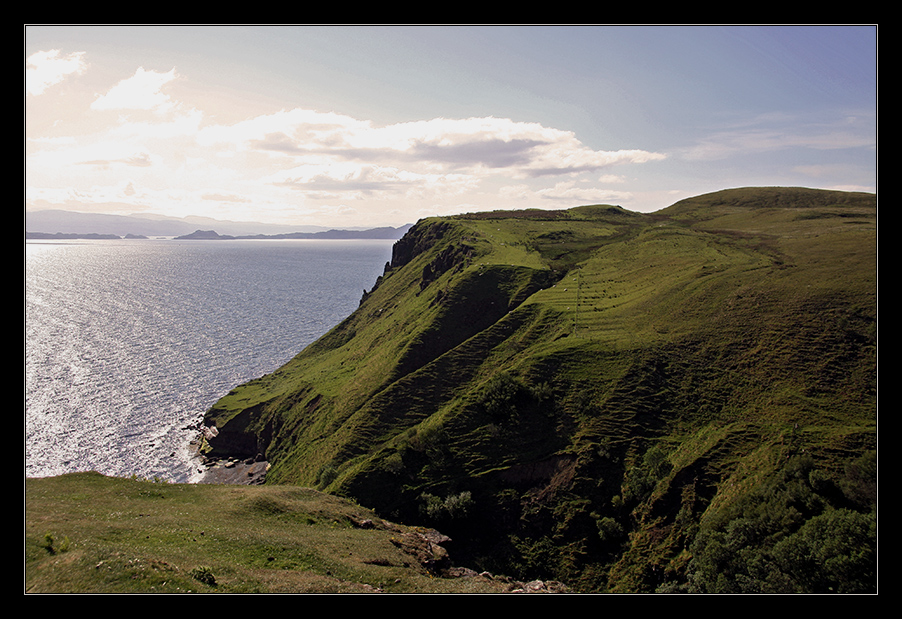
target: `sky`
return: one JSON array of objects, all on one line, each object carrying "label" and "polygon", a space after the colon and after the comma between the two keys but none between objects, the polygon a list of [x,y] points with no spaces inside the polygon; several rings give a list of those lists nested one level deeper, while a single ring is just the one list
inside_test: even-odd
[{"label": "sky", "polygon": [[398,226],[431,216],[516,208],[564,209],[585,204],[616,204],[633,211],[653,212],[684,198],[737,186],[801,186],[877,193],[877,25],[521,26],[327,26],[323,25],[127,26],[25,25],[25,208],[120,214],[148,213],[303,226]]}]

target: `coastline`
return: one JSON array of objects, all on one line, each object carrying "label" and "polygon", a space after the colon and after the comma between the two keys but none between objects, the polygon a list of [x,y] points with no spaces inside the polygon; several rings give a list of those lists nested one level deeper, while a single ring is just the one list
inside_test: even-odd
[{"label": "coastline", "polygon": [[259,485],[264,482],[270,464],[266,461],[257,461],[252,459],[240,460],[233,458],[225,459],[205,459],[203,463],[203,470],[200,477],[196,483],[205,484]]},{"label": "coastline", "polygon": [[210,457],[204,453],[204,447],[207,439],[216,434],[215,428],[208,428],[199,423],[197,427],[198,433],[197,437],[190,442],[190,446],[199,462],[199,477],[192,483],[205,484],[258,485],[263,483],[270,464],[260,456],[256,458]]}]

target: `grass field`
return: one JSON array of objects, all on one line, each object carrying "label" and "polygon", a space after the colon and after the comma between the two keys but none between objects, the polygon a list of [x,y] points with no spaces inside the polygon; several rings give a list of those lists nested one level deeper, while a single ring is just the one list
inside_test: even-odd
[{"label": "grass field", "polygon": [[502,592],[515,588],[512,584],[478,577],[443,579],[425,567],[408,538],[420,530],[391,524],[355,504],[309,489],[290,487],[233,486],[174,484],[106,477],[91,472],[51,478],[26,480],[25,563],[25,592],[30,593],[342,593]]}]

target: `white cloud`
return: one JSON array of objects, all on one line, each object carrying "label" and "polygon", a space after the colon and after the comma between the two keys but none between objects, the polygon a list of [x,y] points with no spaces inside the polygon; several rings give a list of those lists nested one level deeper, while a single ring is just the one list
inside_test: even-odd
[{"label": "white cloud", "polygon": [[162,88],[177,77],[174,68],[166,73],[151,71],[146,71],[140,66],[134,76],[121,81],[103,95],[99,95],[92,105],[92,109],[101,111],[110,110],[128,110],[165,111],[172,108],[173,103],[169,96],[161,92]]},{"label": "white cloud", "polygon": [[[498,186],[520,179],[524,184],[515,192],[536,199],[597,202],[629,196],[599,187],[623,180],[612,174],[597,174],[616,165],[644,163],[663,159],[665,155],[641,150],[597,151],[581,143],[572,132],[497,117],[442,118],[377,126],[372,122],[337,113],[295,108],[253,117],[234,124],[210,124],[199,127],[196,136],[197,153],[207,157],[209,167],[218,166],[217,182],[216,190],[238,195],[256,182],[257,205],[264,193],[270,203],[299,203],[318,212],[324,203],[365,203],[391,209],[402,203],[451,210],[462,201],[491,202],[492,198],[513,199],[511,190],[498,190]],[[547,185],[553,177],[577,178],[591,172],[597,175],[588,185]],[[232,177],[220,171],[231,168]]]},{"label": "white cloud", "polygon": [[311,165],[329,165],[340,171],[335,177],[343,176],[349,164],[354,164],[358,170],[371,166],[397,168],[419,175],[477,174],[488,175],[499,173],[524,178],[595,171],[621,163],[643,163],[663,159],[665,155],[639,150],[595,151],[580,143],[572,133],[549,128],[533,123],[522,123],[499,118],[436,119],[377,127],[371,123],[346,116],[297,109],[259,117],[229,126],[212,126],[203,129],[198,137],[202,143],[236,151],[250,150]]},{"label": "white cloud", "polygon": [[198,133],[197,139],[201,145],[213,147],[226,147],[237,150],[255,149],[294,154],[343,143],[347,136],[361,133],[370,127],[370,123],[357,120],[345,115],[296,108],[258,116],[230,125],[211,125],[204,128]]},{"label": "white cloud", "polygon": [[[58,130],[51,143],[40,134],[29,136],[26,177],[27,194],[48,200],[68,188],[78,188],[78,199],[134,204],[134,210],[216,209],[192,214],[220,215],[228,210],[236,217],[239,209],[267,209],[274,218],[300,212],[311,217],[352,213],[350,204],[361,218],[369,211],[416,212],[421,208],[452,213],[463,204],[499,207],[511,192],[498,193],[498,187],[518,180],[531,198],[594,202],[613,195],[594,186],[615,182],[615,176],[605,173],[611,166],[663,160],[664,155],[642,150],[597,151],[580,142],[572,132],[499,117],[442,118],[382,125],[336,112],[323,112],[297,107],[249,117],[235,123],[215,123],[199,109],[184,104],[174,83],[181,78],[174,69],[164,73],[139,68],[132,76],[120,81],[83,110],[85,123],[72,141]],[[551,185],[549,178],[586,179],[586,173],[595,174],[591,184]],[[113,118],[92,111],[123,112]],[[249,212],[244,218],[266,219],[261,214]]]},{"label": "white cloud", "polygon": [[32,95],[41,95],[50,87],[61,82],[70,75],[79,75],[85,72],[87,67],[84,58],[86,52],[74,52],[64,57],[61,54],[60,50],[38,51],[26,59],[26,71],[25,75],[26,93]]},{"label": "white cloud", "polygon": [[509,199],[524,200],[534,200],[538,198],[550,201],[561,201],[570,204],[606,203],[613,202],[617,203],[627,201],[632,198],[632,193],[612,190],[590,184],[583,184],[570,181],[561,181],[550,187],[535,188],[525,185],[508,186],[501,189],[499,195]]}]

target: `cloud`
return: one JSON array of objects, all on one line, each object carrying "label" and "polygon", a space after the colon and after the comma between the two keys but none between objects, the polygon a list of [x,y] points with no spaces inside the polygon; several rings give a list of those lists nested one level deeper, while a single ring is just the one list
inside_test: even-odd
[{"label": "cloud", "polygon": [[397,192],[417,181],[412,178],[404,178],[400,170],[367,166],[363,167],[355,166],[311,166],[310,170],[295,170],[295,175],[274,184],[314,194],[333,196],[359,194],[371,194],[376,191],[383,192]]},{"label": "cloud", "polygon": [[389,198],[428,199],[460,195],[477,187],[480,178],[462,174],[433,174],[386,166],[364,165],[348,162],[338,162],[303,166],[285,171],[283,178],[271,181],[274,186],[291,189],[316,200],[331,199],[360,200],[366,198]]},{"label": "cloud", "polygon": [[757,154],[797,148],[816,150],[834,150],[850,148],[876,148],[876,135],[871,114],[859,115],[844,115],[821,120],[780,115],[770,115],[750,119],[747,123],[712,133],[682,151],[682,157],[692,161],[706,161],[721,160],[738,155]]},{"label": "cloud", "polygon": [[26,93],[34,96],[42,94],[50,87],[61,82],[68,76],[83,74],[87,68],[84,58],[85,52],[74,52],[64,57],[61,54],[60,50],[38,51],[26,59],[26,71],[25,75]]},{"label": "cloud", "polygon": [[443,118],[377,127],[370,122],[336,114],[323,114],[307,110],[295,109],[252,119],[229,126],[213,126],[205,128],[199,138],[205,144],[228,148],[233,151],[257,151],[311,165],[331,165],[342,171],[332,178],[346,177],[346,163],[357,163],[361,169],[369,166],[402,169],[414,174],[502,174],[525,178],[593,172],[618,164],[643,163],[664,159],[666,155],[640,150],[596,151],[585,146],[570,132],[494,117],[456,119]]},{"label": "cloud", "polygon": [[520,200],[533,200],[538,197],[543,200],[563,202],[569,204],[578,203],[582,204],[597,203],[618,203],[630,200],[633,196],[631,192],[613,190],[588,184],[578,184],[572,181],[562,181],[550,187],[536,189],[526,185],[508,186],[501,189],[498,194],[504,198]]},{"label": "cloud", "polygon": [[470,140],[445,144],[417,142],[408,152],[408,158],[430,161],[452,167],[467,167],[483,166],[490,169],[511,168],[528,165],[533,157],[533,151],[543,145],[542,141],[526,138],[505,139],[490,135],[486,135]]},{"label": "cloud", "polygon": [[356,135],[371,129],[369,121],[361,121],[345,115],[334,113],[326,113],[299,108],[272,113],[258,115],[242,121],[228,125],[214,124],[208,125],[198,132],[197,139],[200,144],[209,147],[226,147],[233,150],[258,150],[297,154],[345,143],[348,135]]},{"label": "cloud", "polygon": [[571,149],[563,145],[557,145],[535,159],[524,171],[531,177],[535,177],[586,172],[596,172],[612,166],[624,164],[641,164],[665,159],[667,155],[635,149],[612,151],[594,151],[577,144],[573,144]]},{"label": "cloud", "polygon": [[[501,117],[437,118],[381,125],[345,114],[296,107],[250,116],[236,122],[221,122],[206,114],[200,99],[182,100],[180,93],[197,96],[197,89],[179,90],[181,78],[175,68],[163,73],[139,68],[103,93],[83,96],[84,108],[66,107],[73,121],[51,134],[31,134],[26,162],[27,194],[35,199],[56,200],[67,188],[79,188],[78,199],[104,201],[133,200],[135,210],[206,209],[205,214],[216,215],[230,208],[268,209],[273,217],[289,217],[291,213],[318,215],[348,213],[352,202],[361,218],[366,211],[427,209],[453,213],[461,204],[499,206],[497,188],[518,183],[535,199],[596,202],[617,195],[598,187],[614,182],[613,167],[662,160],[666,155],[639,149],[599,150],[582,143],[573,132]],[[75,99],[42,97],[41,101],[62,106]],[[563,178],[580,184],[553,184]],[[115,117],[97,112],[119,111]]]},{"label": "cloud", "polygon": [[501,172],[523,178],[594,171],[621,163],[642,163],[665,158],[663,154],[639,150],[621,151],[595,151],[582,144],[572,132],[545,127],[536,123],[528,123],[493,117],[459,119],[437,119],[412,123],[404,123],[371,130],[366,133],[353,136],[353,142],[365,150],[347,152],[371,157],[376,149],[382,149],[383,154],[407,165],[427,165],[435,169],[481,172]]},{"label": "cloud", "polygon": [[120,81],[105,94],[98,96],[90,107],[97,111],[120,110],[164,111],[171,109],[174,105],[169,96],[161,92],[162,88],[177,77],[174,68],[166,73],[151,71],[146,71],[140,66],[133,77]]},{"label": "cloud", "polygon": [[206,200],[220,202],[228,202],[245,203],[250,202],[250,200],[240,195],[214,193],[201,194],[201,199]]},{"label": "cloud", "polygon": [[142,153],[118,159],[109,159],[84,161],[76,162],[80,165],[86,165],[104,168],[117,164],[135,167],[148,167],[152,165],[151,158],[147,153]]}]

